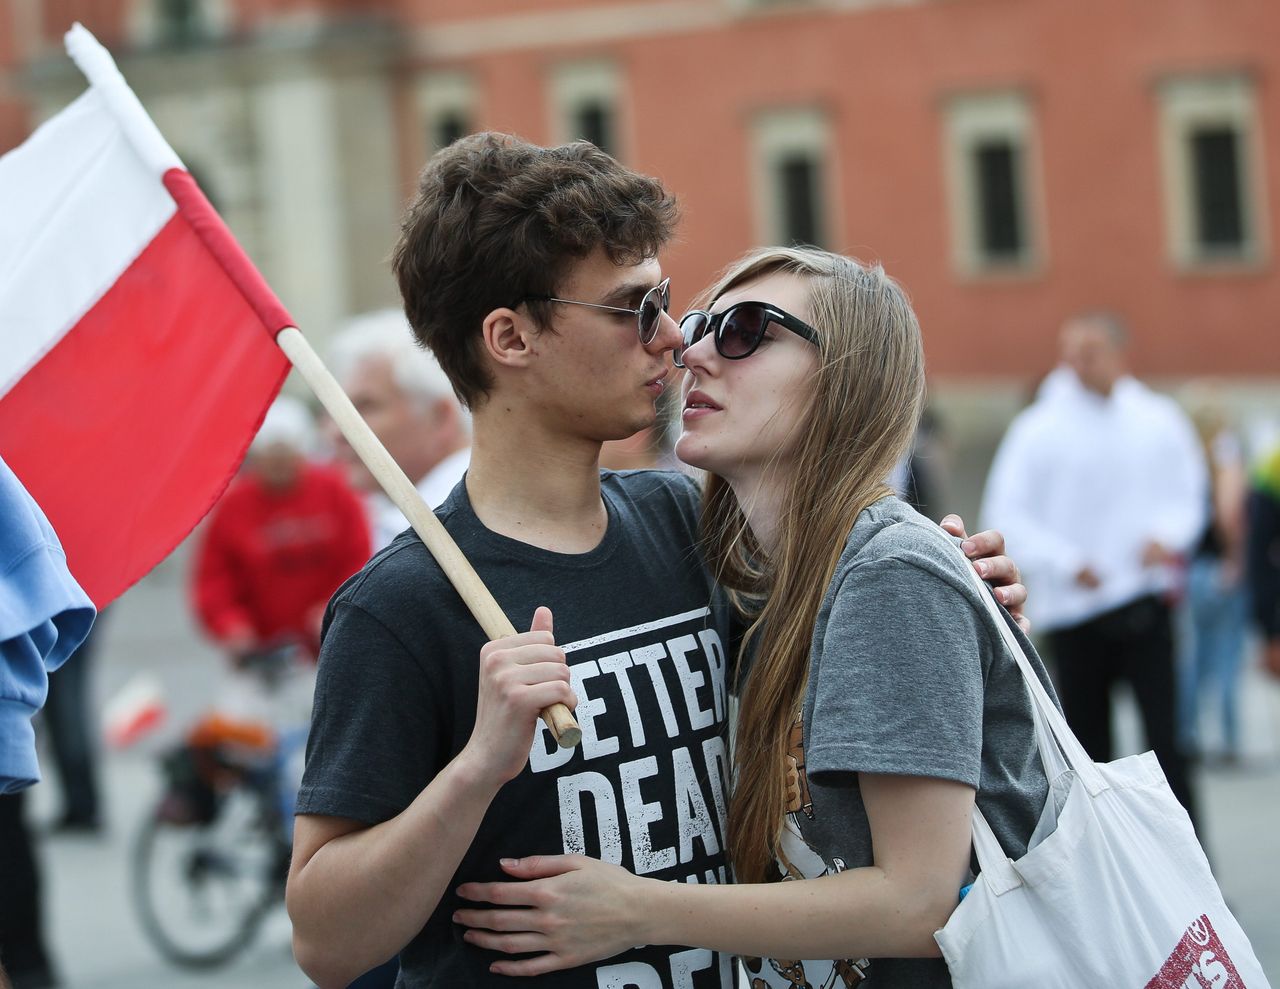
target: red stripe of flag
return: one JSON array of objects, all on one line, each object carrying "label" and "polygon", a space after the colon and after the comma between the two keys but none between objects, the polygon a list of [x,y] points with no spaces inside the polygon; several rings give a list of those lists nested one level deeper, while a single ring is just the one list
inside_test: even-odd
[{"label": "red stripe of flag", "polygon": [[274,342],[274,331],[293,322],[184,172],[171,172],[164,179],[181,208],[92,309],[0,401],[0,450],[46,513],[64,545],[70,568],[100,608],[145,574],[184,538],[224,491],[289,369],[287,360]]}]

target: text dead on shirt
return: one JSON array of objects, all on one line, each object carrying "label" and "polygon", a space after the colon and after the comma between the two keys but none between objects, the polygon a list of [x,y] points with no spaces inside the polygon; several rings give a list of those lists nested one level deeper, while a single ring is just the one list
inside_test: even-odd
[{"label": "text dead on shirt", "polygon": [[[728,770],[723,726],[727,702],[725,648],[715,628],[691,627],[704,613],[686,616],[679,626],[662,628],[662,638],[634,634],[635,647],[620,651],[618,637],[608,634],[566,646],[571,666],[571,683],[579,702],[575,714],[584,735],[578,749],[560,749],[544,725],[536,732],[530,754],[530,770],[536,774],[556,770],[564,853],[585,854],[628,867],[641,876],[691,865],[686,882],[724,882],[724,866],[700,870],[696,860],[719,854],[723,846]],[[645,754],[651,740],[682,738],[689,743],[673,747],[662,745]],[[674,794],[645,793],[647,786],[674,786]],[[663,821],[663,808],[674,808],[676,821]],[[655,842],[655,826],[671,836]]]}]

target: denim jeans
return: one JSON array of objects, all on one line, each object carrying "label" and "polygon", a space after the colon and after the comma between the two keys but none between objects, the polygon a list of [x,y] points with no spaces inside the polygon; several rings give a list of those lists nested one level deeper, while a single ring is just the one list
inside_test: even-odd
[{"label": "denim jeans", "polygon": [[1240,755],[1239,696],[1247,620],[1246,592],[1239,578],[1224,584],[1222,561],[1202,556],[1192,561],[1188,572],[1187,607],[1191,636],[1179,688],[1179,737],[1185,752],[1196,753],[1201,745],[1200,723],[1206,708],[1217,708],[1221,720],[1222,738],[1228,754]]}]

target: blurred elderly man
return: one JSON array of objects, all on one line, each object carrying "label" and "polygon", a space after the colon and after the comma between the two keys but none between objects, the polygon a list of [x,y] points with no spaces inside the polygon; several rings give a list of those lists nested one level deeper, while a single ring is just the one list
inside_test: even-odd
[{"label": "blurred elderly man", "polygon": [[339,470],[309,462],[306,453],[313,448],[314,428],[308,410],[296,400],[283,396],[275,400],[250,448],[245,467],[213,510],[198,547],[192,590],[193,605],[205,630],[236,660],[286,641],[297,643],[313,658],[318,652],[321,621],[327,601],[340,584],[364,565],[370,553],[369,528],[362,503]]},{"label": "blurred elderly man", "polygon": [[1100,762],[1112,759],[1111,690],[1118,681],[1128,681],[1140,707],[1148,743],[1155,752],[1175,794],[1190,812],[1192,801],[1184,758],[1176,745],[1173,617],[1168,596],[1174,585],[1176,563],[1190,551],[1204,530],[1208,500],[1207,471],[1194,428],[1179,408],[1126,373],[1124,326],[1115,315],[1096,311],[1067,319],[1060,337],[1062,364],[1046,378],[1034,403],[1013,421],[997,453],[985,491],[984,524],[1000,526],[1034,593],[1033,619],[1052,641],[1065,715],[1092,758]]},{"label": "blurred elderly man", "polygon": [[[402,312],[394,308],[355,317],[333,342],[332,359],[335,374],[363,418],[432,509],[442,503],[465,473],[470,459],[469,422],[447,378],[432,355],[417,345]],[[408,523],[380,488],[346,441],[335,436],[336,453],[347,468],[352,483],[367,493],[375,550],[387,545]]]}]

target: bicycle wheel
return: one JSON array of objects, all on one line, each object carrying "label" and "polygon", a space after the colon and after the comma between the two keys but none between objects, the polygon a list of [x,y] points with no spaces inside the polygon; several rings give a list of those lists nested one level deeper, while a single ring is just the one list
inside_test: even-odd
[{"label": "bicycle wheel", "polygon": [[240,785],[219,796],[216,813],[208,823],[184,823],[167,812],[164,798],[146,819],[135,841],[132,862],[133,902],[145,933],[156,948],[173,963],[190,968],[213,967],[224,963],[249,946],[267,909],[283,895],[288,850],[283,845],[269,798],[253,787]]}]

